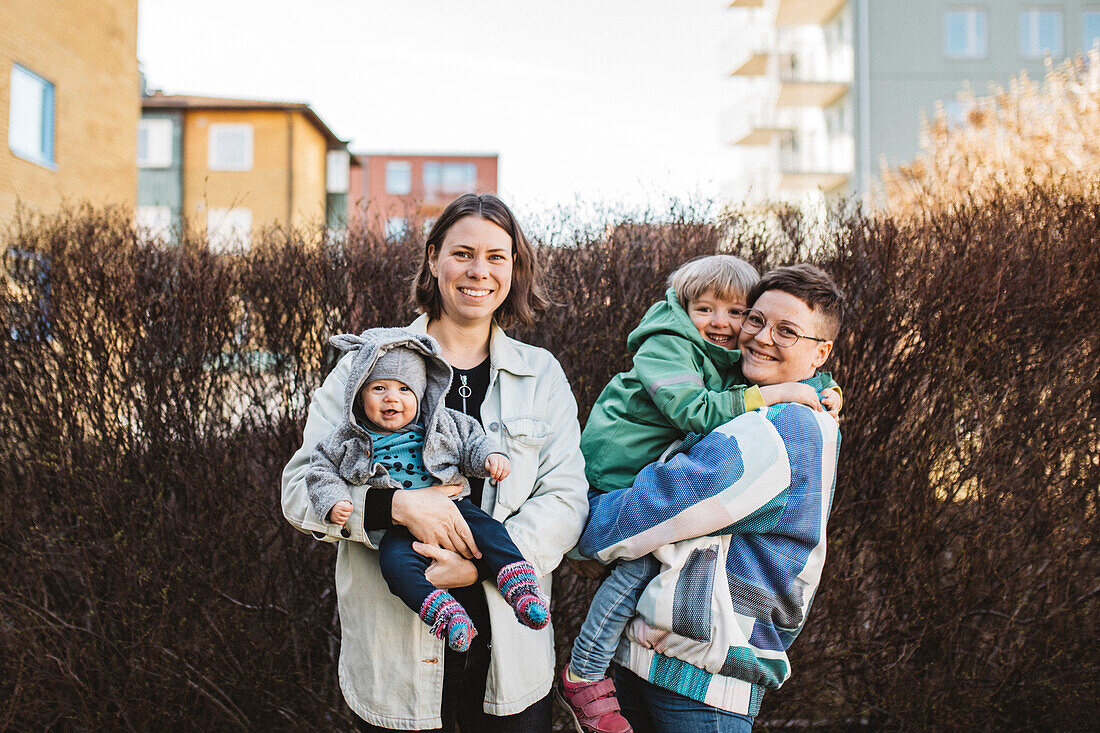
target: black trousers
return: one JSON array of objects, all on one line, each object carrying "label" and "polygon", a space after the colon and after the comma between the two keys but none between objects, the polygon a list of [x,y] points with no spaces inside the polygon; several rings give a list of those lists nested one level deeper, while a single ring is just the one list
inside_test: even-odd
[{"label": "black trousers", "polygon": [[[386,531],[379,545],[379,563],[381,572],[391,591],[418,614],[426,598],[437,589],[425,579],[425,572],[430,564],[431,560],[415,552],[412,547],[414,538],[405,527],[395,527]],[[504,526],[468,499],[461,499],[455,503],[470,529],[482,557],[477,562],[480,576],[494,581],[502,568],[510,564],[525,560]]]},{"label": "black trousers", "polygon": [[[468,587],[452,589],[451,593],[469,614],[478,632],[466,653],[444,648],[444,679],[441,704],[442,728],[421,733],[454,733],[456,723],[461,733],[550,733],[552,726],[552,698],[549,694],[519,713],[508,716],[492,716],[483,712],[483,702],[492,646],[492,634],[485,595],[480,582]],[[411,550],[412,537],[404,528],[398,527],[387,531],[379,547],[379,561],[382,572],[392,592],[418,613],[425,599],[435,588],[425,580],[424,573],[431,561]],[[483,557],[476,561],[480,578],[494,580],[502,567],[524,559],[501,524],[467,499],[455,502],[469,526]],[[373,733],[387,730],[359,720],[359,730]]]}]

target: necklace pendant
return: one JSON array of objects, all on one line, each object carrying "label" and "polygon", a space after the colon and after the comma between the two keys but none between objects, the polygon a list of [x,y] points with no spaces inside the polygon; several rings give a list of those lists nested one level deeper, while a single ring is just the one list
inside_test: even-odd
[{"label": "necklace pendant", "polygon": [[461,384],[458,391],[459,396],[462,398],[462,410],[464,414],[468,414],[467,403],[467,398],[472,395],[472,391],[467,382],[467,375],[460,375]]}]

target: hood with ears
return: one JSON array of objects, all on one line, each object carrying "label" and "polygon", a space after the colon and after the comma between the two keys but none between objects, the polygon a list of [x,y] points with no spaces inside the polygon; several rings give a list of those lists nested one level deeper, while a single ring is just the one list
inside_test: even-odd
[{"label": "hood with ears", "polygon": [[439,409],[445,405],[445,399],[452,380],[452,369],[441,357],[439,344],[429,335],[415,333],[406,328],[373,328],[358,334],[341,334],[331,338],[330,343],[337,348],[349,352],[355,352],[345,391],[345,418],[350,425],[356,425],[354,410],[358,395],[382,355],[395,347],[402,346],[422,355],[425,363],[426,383],[418,413],[426,434],[430,434],[438,415]]}]

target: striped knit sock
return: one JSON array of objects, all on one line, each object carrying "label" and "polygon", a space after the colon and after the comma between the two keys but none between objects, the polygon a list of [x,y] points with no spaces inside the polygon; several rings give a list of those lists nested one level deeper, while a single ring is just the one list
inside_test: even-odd
[{"label": "striped knit sock", "polygon": [[436,590],[425,599],[420,611],[420,618],[431,627],[432,634],[445,641],[451,649],[460,652],[467,651],[473,638],[478,634],[470,618],[459,602],[449,592],[442,590]]},{"label": "striped knit sock", "polygon": [[501,569],[497,579],[497,586],[504,599],[513,609],[519,621],[526,626],[535,629],[543,629],[549,621],[549,602],[542,592],[533,567],[529,562],[519,561],[508,565]]}]

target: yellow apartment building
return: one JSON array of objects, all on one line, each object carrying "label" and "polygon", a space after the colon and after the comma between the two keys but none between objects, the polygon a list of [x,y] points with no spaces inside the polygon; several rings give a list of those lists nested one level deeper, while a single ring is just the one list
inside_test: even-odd
[{"label": "yellow apartment building", "polygon": [[133,206],[136,199],[137,173],[134,165],[140,109],[140,86],[137,53],[138,0],[1,0],[0,5],[0,227],[12,220],[18,202],[32,211],[52,211],[65,202]]},{"label": "yellow apartment building", "polygon": [[309,226],[330,221],[331,213],[345,214],[349,159],[345,141],[340,140],[308,105],[299,103],[156,94],[143,98],[138,150],[139,184],[137,221],[150,229],[161,232],[185,219],[190,226],[205,227],[213,243],[248,242],[255,229],[269,225]]}]

